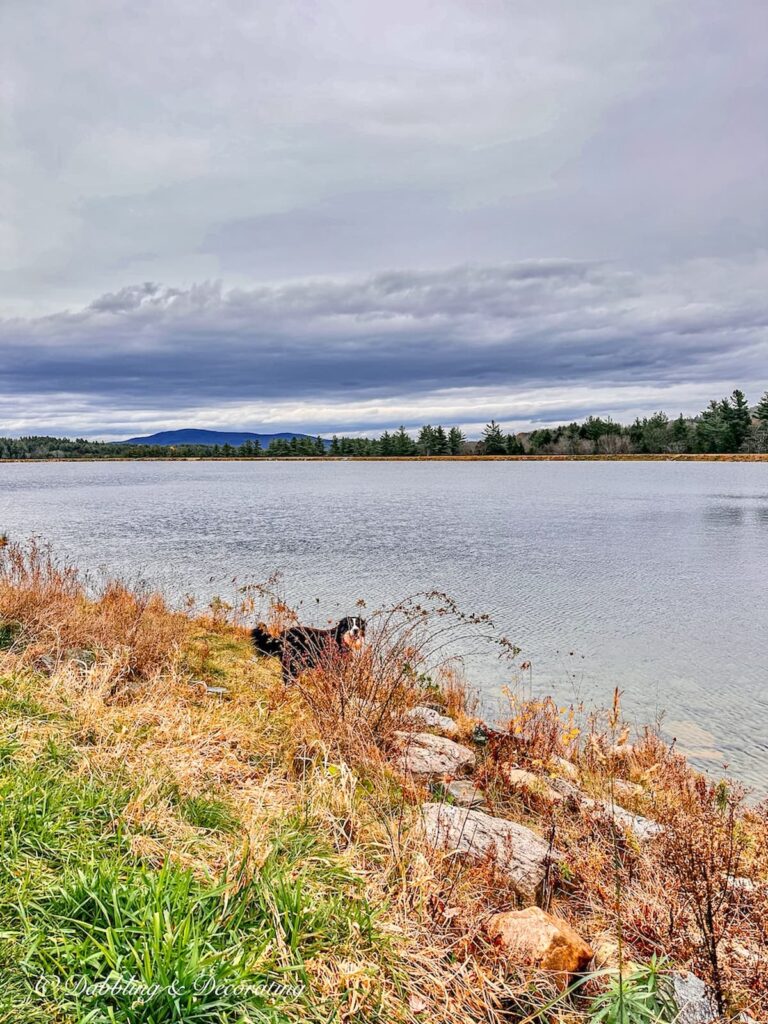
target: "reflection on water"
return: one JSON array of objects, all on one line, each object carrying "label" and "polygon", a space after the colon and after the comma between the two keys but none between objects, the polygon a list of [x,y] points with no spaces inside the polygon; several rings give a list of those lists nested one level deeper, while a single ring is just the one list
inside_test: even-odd
[{"label": "reflection on water", "polygon": [[743,507],[736,505],[729,505],[718,503],[707,506],[703,511],[703,517],[712,524],[721,524],[725,526],[738,526],[747,518],[747,512]]},{"label": "reflection on water", "polygon": [[[624,708],[638,721],[655,720],[660,713],[707,730],[707,741],[687,741],[705,766],[724,760],[745,779],[768,790],[768,530],[768,466],[761,464],[638,463],[421,463],[250,463],[0,464],[0,530],[15,536],[39,533],[85,566],[151,581],[173,595],[232,596],[234,581],[260,580],[281,569],[289,598],[318,622],[349,610],[359,597],[375,607],[421,589],[442,589],[456,596],[464,608],[491,612],[531,663],[530,684],[535,692],[554,691],[559,700],[606,704],[616,684],[624,690]],[[510,677],[494,661],[471,666],[489,705]]]}]

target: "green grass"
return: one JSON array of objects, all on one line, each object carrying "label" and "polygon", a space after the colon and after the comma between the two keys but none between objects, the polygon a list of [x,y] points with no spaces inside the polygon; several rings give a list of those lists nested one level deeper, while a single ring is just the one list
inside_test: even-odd
[{"label": "green grass", "polygon": [[20,638],[22,630],[21,624],[14,622],[0,621],[0,650],[10,650],[13,646]]},{"label": "green grass", "polygon": [[177,802],[180,813],[184,820],[195,827],[209,831],[234,834],[240,829],[241,824],[229,803],[213,796],[200,795],[193,797],[180,797]]},{"label": "green grass", "polygon": [[[282,821],[270,851],[255,873],[243,867],[229,885],[194,875],[169,859],[160,868],[142,863],[131,851],[121,815],[131,791],[97,784],[73,775],[76,750],[50,740],[34,765],[19,760],[20,746],[12,734],[0,739],[0,1024],[36,1024],[45,1020],[67,1024],[247,1024],[334,1020],[335,1010],[312,992],[306,965],[310,958],[326,954],[354,957],[364,949],[385,949],[372,911],[361,892],[361,885],[301,815]],[[199,827],[224,831],[238,827],[230,806],[214,798],[179,799],[178,812]],[[276,995],[270,986],[289,986]]]},{"label": "green grass", "polygon": [[47,721],[59,720],[62,716],[49,711],[29,693],[31,682],[29,678],[23,679],[5,676],[0,678],[0,723],[4,719],[23,718],[32,720]]}]

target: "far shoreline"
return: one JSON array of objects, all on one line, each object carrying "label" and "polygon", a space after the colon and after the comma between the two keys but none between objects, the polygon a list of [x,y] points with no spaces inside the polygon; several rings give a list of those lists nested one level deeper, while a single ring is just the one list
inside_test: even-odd
[{"label": "far shoreline", "polygon": [[488,455],[471,454],[465,455],[407,456],[310,456],[306,455],[284,456],[257,455],[251,456],[142,456],[35,458],[23,459],[13,458],[0,460],[0,464],[30,464],[144,462],[235,462],[343,462],[525,462],[751,462],[768,462],[768,453],[670,453],[666,454],[588,454],[572,455],[562,454]]}]

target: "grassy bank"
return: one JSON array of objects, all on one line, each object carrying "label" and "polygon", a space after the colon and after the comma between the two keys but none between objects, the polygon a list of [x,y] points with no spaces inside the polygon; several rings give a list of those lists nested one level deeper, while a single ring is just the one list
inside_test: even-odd
[{"label": "grassy bank", "polygon": [[[353,658],[329,659],[291,688],[282,686],[276,661],[253,658],[243,623],[261,608],[275,620],[290,620],[290,611],[259,587],[243,594],[243,607],[174,613],[158,595],[133,593],[117,583],[89,595],[75,570],[57,563],[45,549],[6,545],[0,552],[0,1022],[115,1022],[224,1024],[261,1021],[487,1021],[672,1020],[664,982],[674,971],[691,970],[711,987],[721,1016],[768,1014],[768,813],[747,804],[737,784],[707,782],[651,730],[630,739],[616,706],[579,727],[574,709],[510,697],[507,720],[496,730],[481,727],[455,664],[440,661],[446,642],[493,642],[512,665],[515,653],[484,616],[465,615],[444,595],[425,595],[371,617],[370,644]],[[536,899],[551,913],[568,922],[592,946],[592,963],[567,978],[492,940],[487,925],[492,915],[522,906],[519,886],[489,859],[461,859],[426,838],[419,806],[426,800],[452,806],[447,774],[427,780],[404,767],[399,744],[416,706],[433,708],[456,723],[454,739],[475,756],[473,779],[489,815],[522,824],[559,853]],[[618,805],[656,829],[644,839],[618,810]]]}]

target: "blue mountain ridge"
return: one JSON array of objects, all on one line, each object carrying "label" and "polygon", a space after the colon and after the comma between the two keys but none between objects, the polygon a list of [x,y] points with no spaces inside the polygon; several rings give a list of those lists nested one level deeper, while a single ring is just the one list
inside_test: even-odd
[{"label": "blue mountain ridge", "polygon": [[260,433],[241,431],[222,431],[191,428],[163,431],[149,435],[136,437],[113,443],[125,444],[173,446],[178,445],[221,445],[228,444],[234,447],[238,447],[248,440],[258,440],[263,449],[267,447],[271,441],[280,439],[305,438],[314,436],[295,432]]}]

